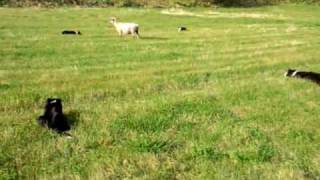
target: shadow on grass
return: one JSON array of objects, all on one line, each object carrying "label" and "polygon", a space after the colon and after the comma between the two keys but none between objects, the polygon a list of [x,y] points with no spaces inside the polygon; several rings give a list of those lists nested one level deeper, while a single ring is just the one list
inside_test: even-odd
[{"label": "shadow on grass", "polygon": [[65,117],[66,117],[68,122],[69,122],[71,127],[74,127],[78,125],[80,117],[80,112],[78,111],[71,111],[67,113],[66,112]]},{"label": "shadow on grass", "polygon": [[10,85],[8,84],[0,84],[0,90],[6,90],[10,88]]}]

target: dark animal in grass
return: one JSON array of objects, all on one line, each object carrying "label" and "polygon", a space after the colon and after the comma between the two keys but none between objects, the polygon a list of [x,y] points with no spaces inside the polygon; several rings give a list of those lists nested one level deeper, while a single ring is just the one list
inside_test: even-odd
[{"label": "dark animal in grass", "polygon": [[303,71],[299,71],[294,69],[288,69],[288,70],[285,74],[285,76],[289,77],[293,77],[309,80],[319,85],[320,85],[320,73],[312,72]]},{"label": "dark animal in grass", "polygon": [[79,31],[69,30],[66,30],[62,31],[62,34],[65,35],[81,35],[81,32]]},{"label": "dark animal in grass", "polygon": [[63,113],[61,99],[52,98],[48,98],[44,109],[44,114],[38,118],[38,123],[42,126],[47,127],[56,131],[59,133],[61,133],[70,130],[70,126],[66,118]]},{"label": "dark animal in grass", "polygon": [[183,27],[179,27],[178,29],[178,32],[187,31],[187,28],[182,26]]}]

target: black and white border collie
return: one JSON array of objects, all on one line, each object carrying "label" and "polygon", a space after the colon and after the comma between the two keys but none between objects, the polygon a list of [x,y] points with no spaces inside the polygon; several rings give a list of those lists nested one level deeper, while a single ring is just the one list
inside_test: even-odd
[{"label": "black and white border collie", "polygon": [[180,26],[182,27],[178,27],[178,32],[187,31],[187,27],[186,27]]},{"label": "black and white border collie", "polygon": [[79,31],[69,30],[66,30],[62,31],[62,34],[65,35],[81,35],[81,32]]},{"label": "black and white border collie", "polygon": [[309,80],[319,85],[320,85],[320,73],[312,72],[303,71],[299,71],[294,69],[288,69],[288,70],[285,74],[286,77],[293,77]]},{"label": "black and white border collie", "polygon": [[44,114],[38,118],[38,123],[42,126],[47,127],[56,131],[59,133],[61,133],[70,130],[70,126],[66,118],[63,113],[61,99],[48,98],[46,104],[44,108]]}]

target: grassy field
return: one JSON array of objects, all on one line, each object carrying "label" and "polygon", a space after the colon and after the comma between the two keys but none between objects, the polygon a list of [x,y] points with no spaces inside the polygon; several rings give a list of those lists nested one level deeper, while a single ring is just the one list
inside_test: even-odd
[{"label": "grassy field", "polygon": [[[0,179],[122,179],[126,178],[167,179],[320,179],[320,128],[319,87],[307,81],[295,79],[287,79],[283,75],[288,68],[296,68],[304,70],[320,71],[320,6],[287,5],[270,7],[242,9],[191,9],[166,11],[154,9],[127,9],[123,8],[93,9],[70,8],[52,9],[0,9]],[[75,138],[68,139],[37,125],[36,118],[43,113],[43,106],[47,97],[59,97],[63,99],[64,111],[73,122],[71,133]],[[141,38],[119,37],[108,21],[109,16],[117,16],[120,20],[138,22],[141,27]],[[83,36],[63,36],[59,33],[65,29],[80,29]],[[181,25],[187,26],[190,30],[179,34],[176,28]]]}]

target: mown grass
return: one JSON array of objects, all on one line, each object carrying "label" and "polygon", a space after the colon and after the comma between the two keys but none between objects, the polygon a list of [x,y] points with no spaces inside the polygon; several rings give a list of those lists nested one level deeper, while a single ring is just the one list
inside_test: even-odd
[{"label": "mown grass", "polygon": [[[162,14],[161,10],[151,9],[108,8],[104,9],[63,8],[55,9],[0,9],[0,118],[0,179],[121,179],[126,178],[167,179],[320,179],[319,100],[319,87],[307,81],[283,78],[283,74],[289,68],[319,71],[320,41],[319,6],[280,6],[246,9],[185,9],[193,15],[177,16]],[[64,111],[73,122],[71,134],[75,137],[71,140],[38,126],[35,120],[41,113],[46,97],[59,97],[63,99]],[[116,16],[125,21],[135,21],[141,25],[141,39],[136,40],[130,37],[119,38],[115,31],[107,22],[109,16]],[[84,35],[66,37],[59,34],[65,29],[79,29]],[[179,34],[176,28],[181,25],[187,26],[190,30]],[[206,14],[210,10],[221,14]]]}]

